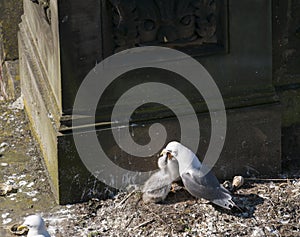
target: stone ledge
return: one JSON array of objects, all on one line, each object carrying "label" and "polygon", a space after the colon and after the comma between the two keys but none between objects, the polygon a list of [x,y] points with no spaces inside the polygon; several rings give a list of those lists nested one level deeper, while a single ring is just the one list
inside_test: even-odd
[{"label": "stone ledge", "polygon": [[[213,170],[219,179],[230,179],[236,175],[242,175],[246,177],[276,177],[281,171],[281,120],[280,107],[277,103],[230,110],[227,111],[227,134],[223,150],[218,161]],[[58,203],[63,204],[86,201],[93,197],[100,198],[106,197],[112,189],[109,185],[104,184],[91,174],[83,162],[84,157],[80,157],[77,152],[72,133],[58,135],[58,154],[59,180],[60,180],[59,191],[60,195]],[[109,159],[116,165],[124,169],[139,172],[147,172],[156,168],[157,156],[141,158],[130,155],[120,149],[117,143],[112,136],[112,129],[95,128],[97,137],[107,157],[102,157],[97,152],[97,148],[90,143],[94,132],[87,128],[73,132],[84,138],[84,143],[81,148],[85,150],[87,155],[95,157],[93,168],[97,167],[97,171],[100,174],[106,170],[112,170],[112,167],[106,165],[105,159]],[[168,132],[167,142],[174,140],[180,140],[180,130],[177,118],[169,118],[141,123],[131,128],[135,135],[134,138],[143,144],[147,141],[150,125],[158,122],[162,124]],[[210,117],[208,113],[197,114],[200,125],[200,145],[197,154],[200,160],[203,160],[210,140]],[[138,176],[133,179],[129,178],[125,175],[121,180],[120,186],[125,187],[131,184],[141,184],[143,183]],[[119,183],[119,177],[115,177],[111,175],[110,183]],[[120,129],[130,129],[127,127],[121,127]],[[187,115],[187,124],[189,119]],[[129,183],[132,181],[136,183]]]}]

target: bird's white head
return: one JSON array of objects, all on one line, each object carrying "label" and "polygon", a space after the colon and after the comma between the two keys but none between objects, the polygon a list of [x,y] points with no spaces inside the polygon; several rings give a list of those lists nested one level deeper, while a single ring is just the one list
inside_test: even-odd
[{"label": "bird's white head", "polygon": [[40,215],[31,215],[27,217],[26,216],[24,223],[20,226],[18,227],[18,231],[25,229],[25,228],[30,230],[29,231],[28,236],[30,236],[30,232],[38,233],[41,232],[45,231],[45,225],[44,221]]},{"label": "bird's white head", "polygon": [[192,151],[180,143],[175,141],[171,141],[163,150],[162,153],[167,155],[169,159],[173,158],[173,157],[178,161],[179,165],[179,170],[180,174],[190,169],[190,167],[197,168],[199,168],[201,165],[200,161]]},{"label": "bird's white head", "polygon": [[179,142],[175,141],[171,141],[173,142],[168,143],[166,147],[163,149],[162,154],[167,154],[168,158],[171,159],[172,157],[177,158],[178,154],[178,149],[179,151],[180,146],[182,146]]},{"label": "bird's white head", "polygon": [[167,153],[163,153],[165,154],[162,154],[162,156],[160,156],[157,163],[159,168],[160,169],[164,169],[167,165],[167,158],[168,160],[167,155]]}]

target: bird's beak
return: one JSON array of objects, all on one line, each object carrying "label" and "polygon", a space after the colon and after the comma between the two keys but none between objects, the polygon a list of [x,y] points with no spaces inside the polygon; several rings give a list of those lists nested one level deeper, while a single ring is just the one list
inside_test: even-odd
[{"label": "bird's beak", "polygon": [[171,155],[171,151],[164,149],[163,149],[160,155],[162,156],[163,155],[167,155],[168,160],[169,159],[172,159],[173,156]]},{"label": "bird's beak", "polygon": [[25,225],[20,225],[19,227],[18,225],[17,231],[22,231],[23,229],[27,229],[28,231],[28,227]]},{"label": "bird's beak", "polygon": [[164,148],[160,154],[160,156],[167,154],[167,150],[165,149]]}]

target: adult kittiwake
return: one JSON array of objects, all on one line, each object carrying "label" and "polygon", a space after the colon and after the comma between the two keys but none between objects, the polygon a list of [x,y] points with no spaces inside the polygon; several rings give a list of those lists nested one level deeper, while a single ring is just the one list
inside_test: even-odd
[{"label": "adult kittiwake", "polygon": [[19,231],[25,228],[29,230],[27,236],[28,237],[50,237],[50,235],[46,229],[44,220],[42,218],[40,215],[31,215],[27,217],[26,216],[24,223],[20,226],[18,227],[18,231]]},{"label": "adult kittiwake", "polygon": [[[189,193],[195,197],[199,198],[203,198],[217,205],[229,210],[236,205],[232,200],[232,197],[229,191],[224,188],[219,182],[215,175],[206,167],[203,167],[197,156],[189,149],[178,142],[172,141],[174,142],[170,142],[162,152],[163,154],[167,154],[167,157],[171,158],[175,158],[178,162],[179,166],[179,170],[180,176],[185,187]],[[208,174],[203,175],[204,170]]]}]

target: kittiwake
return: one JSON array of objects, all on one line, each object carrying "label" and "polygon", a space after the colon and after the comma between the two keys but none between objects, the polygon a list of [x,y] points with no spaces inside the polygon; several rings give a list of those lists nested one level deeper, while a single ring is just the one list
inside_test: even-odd
[{"label": "kittiwake", "polygon": [[19,231],[25,228],[29,230],[27,236],[28,237],[50,237],[50,235],[46,229],[44,220],[42,218],[40,215],[31,215],[27,217],[26,216],[24,223],[20,226],[18,227],[18,231]]},{"label": "kittiwake", "polygon": [[[232,197],[229,191],[224,188],[219,182],[215,175],[210,171],[209,171],[207,167],[203,167],[197,156],[189,149],[178,142],[173,141],[168,144],[162,153],[167,155],[170,158],[174,158],[178,160],[179,166],[179,172],[183,183],[186,189],[189,193],[195,197],[199,198],[203,198],[217,205],[229,210],[236,205],[232,200]],[[207,171],[207,174],[203,175],[203,171]]]},{"label": "kittiwake", "polygon": [[162,155],[158,160],[158,164],[159,170],[151,176],[150,177],[145,183],[142,191],[143,193],[143,199],[144,203],[153,202],[157,203],[163,201],[167,196],[171,188],[172,182],[180,178],[179,171],[178,161],[174,158],[168,158],[167,154]]}]

